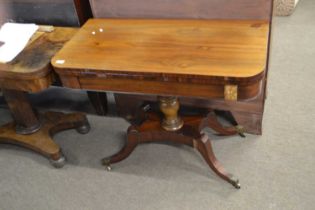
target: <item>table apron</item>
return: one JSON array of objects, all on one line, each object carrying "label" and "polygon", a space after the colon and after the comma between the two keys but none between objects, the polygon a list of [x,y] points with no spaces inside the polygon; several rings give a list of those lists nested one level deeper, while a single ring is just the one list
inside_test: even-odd
[{"label": "table apron", "polygon": [[[181,96],[203,98],[212,98],[210,99],[219,98],[224,98],[224,85],[199,84],[191,83],[165,82],[157,81],[141,80],[137,80],[122,78],[108,78],[92,77],[88,77],[65,75],[60,75],[61,81],[62,79],[63,86],[71,88],[82,89],[117,92],[130,93],[147,94],[177,96]],[[259,93],[261,88],[261,80],[256,83],[251,84],[244,86],[238,86],[238,99],[248,99],[256,97]]]},{"label": "table apron", "polygon": [[29,79],[20,79],[4,78],[0,78],[0,88],[7,89],[11,89],[20,91],[33,92],[39,92],[48,88],[55,80],[55,75],[52,73],[51,73],[47,75],[46,76],[37,78]]}]

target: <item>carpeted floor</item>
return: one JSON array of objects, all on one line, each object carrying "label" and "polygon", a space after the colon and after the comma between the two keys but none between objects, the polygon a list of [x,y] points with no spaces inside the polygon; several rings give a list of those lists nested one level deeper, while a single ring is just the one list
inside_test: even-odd
[{"label": "carpeted floor", "polygon": [[[123,119],[88,115],[93,130],[87,135],[83,136],[71,130],[56,135],[55,140],[61,145],[68,160],[67,166],[58,170],[51,167],[45,158],[22,148],[6,145],[0,145],[0,210],[43,210],[47,209],[60,210],[96,210],[100,209],[117,210],[151,210],[155,209],[204,210],[214,209],[219,210],[253,209],[262,210],[315,210],[314,198],[315,190],[315,99],[314,95],[315,63],[315,0],[301,0],[293,16],[274,19],[271,59],[269,81],[269,92],[264,119],[264,128],[262,136],[247,135],[245,139],[234,137],[223,138],[213,137],[214,148],[218,158],[226,168],[241,180],[242,190],[237,190],[214,175],[197,152],[185,146],[173,146],[161,144],[151,144],[139,146],[130,158],[114,166],[114,171],[106,172],[99,162],[101,158],[117,152],[124,142],[124,133],[128,125]],[[69,109],[91,109],[84,93],[77,92],[69,94],[62,92],[67,99],[77,100],[76,104],[68,104]],[[0,124],[10,121],[9,111],[0,107]],[[53,106],[53,97],[41,100],[45,94],[41,94],[37,96],[38,106],[46,100]],[[53,89],[46,92],[53,92],[59,90]],[[71,102],[66,100],[65,104]]]}]

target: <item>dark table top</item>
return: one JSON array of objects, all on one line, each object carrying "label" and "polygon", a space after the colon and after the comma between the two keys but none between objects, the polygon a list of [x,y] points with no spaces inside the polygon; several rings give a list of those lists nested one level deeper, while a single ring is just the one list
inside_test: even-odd
[{"label": "dark table top", "polygon": [[24,50],[12,61],[8,63],[0,63],[0,87],[10,89],[17,89],[27,91],[38,91],[42,89],[46,88],[52,83],[53,79],[52,72],[52,68],[50,63],[51,59],[55,54],[78,30],[74,28],[69,28],[55,27],[53,32],[41,32],[39,31],[35,33]]}]

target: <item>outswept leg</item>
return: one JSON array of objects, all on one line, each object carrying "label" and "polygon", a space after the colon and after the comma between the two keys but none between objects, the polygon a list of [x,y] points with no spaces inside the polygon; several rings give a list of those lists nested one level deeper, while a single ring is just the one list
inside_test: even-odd
[{"label": "outswept leg", "polygon": [[212,111],[208,113],[207,117],[203,120],[202,125],[201,123],[202,128],[208,127],[212,129],[219,135],[223,136],[227,136],[239,134],[240,134],[241,136],[244,131],[242,127],[240,126],[231,126],[227,127],[222,125],[218,120],[216,115],[214,111]]},{"label": "outswept leg", "polygon": [[235,188],[240,189],[241,186],[238,179],[231,174],[227,172],[226,171],[222,165],[219,162],[215,156],[215,155],[212,148],[211,142],[209,138],[206,134],[202,133],[200,138],[198,139],[198,143],[197,148],[211,169],[220,177],[233,185]]},{"label": "outswept leg", "polygon": [[111,170],[111,164],[119,162],[127,158],[134,150],[138,144],[138,132],[132,125],[128,130],[127,136],[127,140],[125,145],[120,152],[110,157],[102,159],[102,164],[106,166],[109,171]]},{"label": "outswept leg", "polygon": [[175,132],[173,131],[167,131],[161,127],[160,121],[156,120],[159,118],[152,116],[140,126],[130,126],[128,130],[127,140],[126,144],[121,151],[114,155],[108,158],[104,158],[102,161],[109,171],[111,168],[111,164],[119,162],[127,158],[134,150],[138,144],[145,143],[156,142],[160,142],[171,141],[169,142],[184,144],[196,148],[201,154],[211,169],[219,176],[223,179],[232,184],[235,188],[239,189],[240,187],[239,181],[232,175],[226,172],[225,170],[216,158],[212,149],[211,142],[207,135],[200,131],[202,129],[202,125],[208,118],[194,117],[189,117],[183,118],[184,126],[179,130]]}]

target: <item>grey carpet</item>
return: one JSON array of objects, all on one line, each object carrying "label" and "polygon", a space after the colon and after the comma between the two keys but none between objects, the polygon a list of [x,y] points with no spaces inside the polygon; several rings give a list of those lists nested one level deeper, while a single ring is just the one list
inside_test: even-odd
[{"label": "grey carpet", "polygon": [[[214,149],[218,158],[226,168],[241,180],[242,190],[237,190],[217,177],[207,166],[199,154],[192,149],[185,146],[173,146],[162,144],[150,144],[139,146],[128,159],[114,166],[113,172],[106,172],[99,162],[102,157],[115,153],[124,143],[124,132],[129,125],[122,119],[88,115],[93,130],[84,137],[71,130],[57,134],[55,139],[62,147],[68,159],[68,164],[62,169],[57,170],[51,167],[45,158],[22,148],[6,145],[0,145],[0,210],[31,210],[35,209],[78,210],[99,209],[118,210],[175,209],[182,210],[186,209],[207,210],[211,209],[272,210],[315,210],[314,198],[315,190],[315,123],[315,99],[314,95],[315,63],[315,0],[302,0],[292,17],[278,18],[274,19],[269,82],[269,93],[265,111],[263,136],[248,135],[244,140],[238,137],[219,138],[213,137]],[[79,97],[77,105],[73,108],[84,107],[90,109],[84,93],[78,93]],[[8,110],[1,108],[0,113],[0,125],[11,120]]]}]

